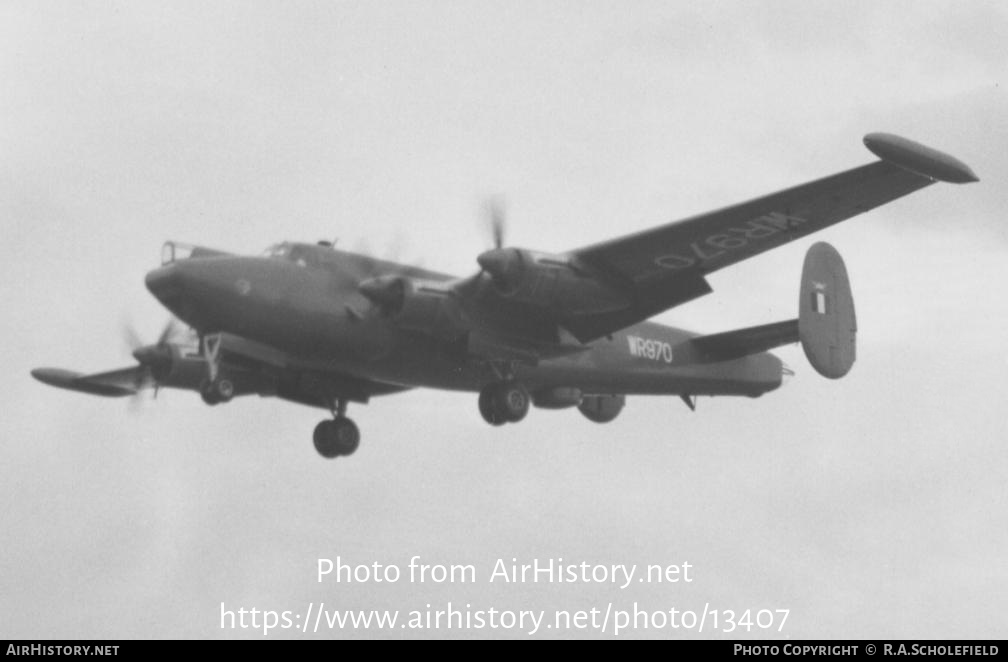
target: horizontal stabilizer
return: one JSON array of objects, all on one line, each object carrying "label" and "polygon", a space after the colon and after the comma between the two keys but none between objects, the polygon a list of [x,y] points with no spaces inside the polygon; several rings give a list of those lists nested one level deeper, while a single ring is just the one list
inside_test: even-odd
[{"label": "horizontal stabilizer", "polygon": [[36,379],[51,386],[96,395],[111,397],[120,397],[135,394],[138,390],[138,384],[142,382],[143,376],[141,366],[96,374],[88,375],[58,368],[38,368],[31,371],[32,376]]},{"label": "horizontal stabilizer", "polygon": [[847,374],[855,361],[856,353],[855,341],[856,331],[855,310],[849,281],[843,260],[835,248],[824,242],[813,244],[807,253],[803,267],[799,306],[798,332],[803,349],[811,365],[822,375],[828,378],[837,379]]},{"label": "horizontal stabilizer", "polygon": [[690,343],[709,360],[721,361],[734,359],[766,351],[784,345],[799,342],[799,321],[794,319],[785,321],[693,338]]}]

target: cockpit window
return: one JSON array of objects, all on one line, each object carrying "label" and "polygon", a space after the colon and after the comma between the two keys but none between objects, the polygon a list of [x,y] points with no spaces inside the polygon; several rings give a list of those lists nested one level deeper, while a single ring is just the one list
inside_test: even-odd
[{"label": "cockpit window", "polygon": [[290,253],[291,248],[288,243],[284,242],[285,243],[276,244],[271,246],[264,251],[263,256],[271,258],[284,259],[288,258]]},{"label": "cockpit window", "polygon": [[301,267],[306,267],[309,265],[310,255],[308,251],[302,246],[294,246],[289,252],[288,259]]},{"label": "cockpit window", "polygon": [[293,245],[287,242],[272,245],[264,251],[263,256],[269,258],[282,260],[294,263],[302,267],[307,267],[313,264],[313,257],[310,251],[305,246],[299,245]]}]

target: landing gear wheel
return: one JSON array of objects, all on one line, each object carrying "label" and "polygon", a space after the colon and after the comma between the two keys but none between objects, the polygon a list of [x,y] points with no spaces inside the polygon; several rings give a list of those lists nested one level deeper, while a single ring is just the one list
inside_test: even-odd
[{"label": "landing gear wheel", "polygon": [[354,422],[350,419],[345,417],[339,417],[333,421],[334,425],[332,432],[341,455],[348,456],[354,453],[360,445],[360,433],[358,428]]},{"label": "landing gear wheel", "polygon": [[315,448],[319,454],[328,459],[343,456],[348,456],[354,453],[359,446],[360,440],[359,430],[353,421],[345,417],[338,417],[333,420],[324,420],[317,425],[313,434],[313,441]]},{"label": "landing gear wheel", "polygon": [[340,456],[339,449],[336,443],[335,436],[332,431],[336,421],[327,419],[320,422],[315,428],[313,434],[313,441],[316,451],[325,458],[330,459]]},{"label": "landing gear wheel", "polygon": [[501,411],[509,422],[519,422],[527,415],[530,405],[530,397],[526,389],[518,382],[509,381],[501,383],[498,387],[497,398],[499,411]]},{"label": "landing gear wheel", "polygon": [[200,387],[200,393],[203,400],[206,404],[211,405],[229,401],[234,397],[235,389],[233,382],[228,379],[218,377],[215,381],[205,380]]},{"label": "landing gear wheel", "polygon": [[530,398],[528,392],[520,383],[513,381],[507,381],[488,385],[481,392],[479,398],[479,410],[484,419],[489,423],[496,426],[509,422],[517,422],[521,420],[527,415],[530,405]]},{"label": "landing gear wheel", "polygon": [[212,390],[214,391],[221,402],[229,402],[233,397],[235,392],[235,388],[232,381],[224,378],[219,378],[212,383]]},{"label": "landing gear wheel", "polygon": [[507,422],[507,420],[502,412],[498,411],[494,401],[494,387],[497,385],[489,385],[480,392],[478,403],[479,410],[481,415],[488,424],[495,426],[500,426]]}]

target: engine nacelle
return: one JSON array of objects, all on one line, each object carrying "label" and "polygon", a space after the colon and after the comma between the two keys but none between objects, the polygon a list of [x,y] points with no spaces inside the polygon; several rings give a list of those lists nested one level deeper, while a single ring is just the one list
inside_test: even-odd
[{"label": "engine nacelle", "polygon": [[133,353],[134,358],[143,366],[147,368],[150,377],[160,386],[165,386],[188,389],[195,389],[207,376],[206,362],[200,355],[187,355],[180,346],[167,343],[153,345],[149,345],[137,348]]},{"label": "engine nacelle", "polygon": [[363,281],[359,287],[363,294],[381,307],[382,311],[400,328],[447,340],[456,339],[467,331],[467,325],[457,299],[451,291],[434,286],[416,282],[411,279],[399,276],[381,276]]},{"label": "engine nacelle", "polygon": [[477,260],[484,271],[491,276],[495,290],[501,297],[535,306],[550,309],[561,314],[574,315],[584,312],[601,313],[623,309],[629,304],[624,294],[610,287],[574,265],[565,256],[544,254],[516,248],[500,248],[487,251],[479,255]]},{"label": "engine nacelle", "polygon": [[578,407],[579,411],[587,418],[592,421],[598,423],[606,423],[615,419],[622,410],[625,404],[625,395],[593,395],[591,396],[585,396]]},{"label": "engine nacelle", "polygon": [[164,376],[158,376],[155,370],[155,378],[163,385],[179,388],[194,389],[207,377],[206,361],[201,356],[188,356],[182,353],[177,347],[172,347],[173,358],[170,369]]}]

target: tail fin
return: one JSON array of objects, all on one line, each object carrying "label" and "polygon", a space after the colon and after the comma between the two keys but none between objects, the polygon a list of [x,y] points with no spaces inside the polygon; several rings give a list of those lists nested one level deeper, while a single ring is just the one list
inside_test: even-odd
[{"label": "tail fin", "polygon": [[852,292],[844,263],[839,253],[828,243],[820,242],[813,245],[806,254],[803,267],[799,306],[798,332],[800,341],[807,358],[819,374],[831,379],[837,379],[847,374],[855,361],[856,351],[856,320]]},{"label": "tail fin", "polygon": [[807,252],[802,271],[798,319],[784,321],[693,338],[687,342],[698,354],[697,359],[708,361],[724,361],[766,351],[785,344],[800,342],[810,363],[818,373],[828,378],[837,379],[847,374],[855,361],[855,345],[856,323],[853,300],[844,262],[838,252],[829,244],[821,242],[812,246]]}]

